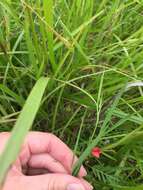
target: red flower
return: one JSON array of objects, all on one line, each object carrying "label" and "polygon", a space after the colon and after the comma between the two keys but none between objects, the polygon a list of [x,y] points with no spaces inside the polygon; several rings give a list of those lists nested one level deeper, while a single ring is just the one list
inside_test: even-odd
[{"label": "red flower", "polygon": [[98,147],[96,147],[92,149],[92,152],[91,152],[94,157],[99,158],[101,153],[102,153],[101,149]]}]

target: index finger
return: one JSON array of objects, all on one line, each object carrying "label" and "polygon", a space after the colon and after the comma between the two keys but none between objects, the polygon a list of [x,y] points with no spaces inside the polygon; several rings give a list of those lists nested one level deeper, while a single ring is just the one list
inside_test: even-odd
[{"label": "index finger", "polygon": [[[46,153],[50,154],[54,159],[58,161],[62,164],[69,174],[71,174],[73,165],[77,160],[77,158],[66,144],[64,143],[58,138],[54,135],[50,133],[36,132],[30,132],[27,137],[26,139],[26,143],[28,143],[28,146],[30,150],[31,154],[35,154]],[[81,177],[86,176],[87,173],[83,166],[82,166],[79,172],[79,176]]]}]

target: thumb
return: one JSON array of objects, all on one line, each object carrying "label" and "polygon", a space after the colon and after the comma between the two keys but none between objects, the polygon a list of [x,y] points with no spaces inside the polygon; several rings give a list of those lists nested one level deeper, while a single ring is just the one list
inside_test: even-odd
[{"label": "thumb", "polygon": [[27,182],[30,186],[30,188],[25,188],[28,190],[58,190],[91,190],[93,189],[91,185],[87,182],[85,180],[74,177],[70,175],[62,174],[45,174],[47,175],[32,176],[28,176],[26,177]]},{"label": "thumb", "polygon": [[69,175],[63,174],[45,174],[47,175],[29,176],[19,176],[19,179],[12,179],[12,184],[7,186],[7,189],[5,186],[4,190],[9,190],[8,186],[10,185],[10,189],[15,190],[34,190],[58,190],[91,190],[93,189],[91,185],[89,183],[82,179],[81,180],[75,177]]}]

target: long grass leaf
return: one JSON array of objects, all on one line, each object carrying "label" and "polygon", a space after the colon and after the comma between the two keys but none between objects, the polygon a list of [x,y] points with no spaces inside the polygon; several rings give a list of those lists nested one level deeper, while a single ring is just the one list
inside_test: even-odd
[{"label": "long grass leaf", "polygon": [[[44,11],[45,19],[48,25],[52,28],[53,26],[53,0],[44,0],[43,3],[43,7]],[[56,66],[55,61],[53,47],[53,33],[52,31],[48,31],[47,35],[48,41],[49,56],[51,64],[52,67],[54,71],[56,70]]]},{"label": "long grass leaf", "polygon": [[8,170],[11,165],[15,160],[19,152],[24,139],[31,127],[37,112],[40,106],[40,103],[45,89],[49,80],[50,79],[46,78],[43,77],[39,79],[33,88],[27,100],[26,101],[21,113],[18,118],[14,128],[13,128],[11,136],[2,155],[0,157],[0,167],[1,165],[0,174],[0,184],[1,186],[3,182]]}]

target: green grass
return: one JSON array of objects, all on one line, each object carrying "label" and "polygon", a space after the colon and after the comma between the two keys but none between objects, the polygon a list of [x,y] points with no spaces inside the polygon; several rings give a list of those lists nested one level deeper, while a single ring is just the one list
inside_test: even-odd
[{"label": "green grass", "polygon": [[[23,142],[24,142],[24,139],[29,131],[32,125],[37,112],[40,106],[40,103],[44,92],[46,87],[49,80],[48,78],[41,77],[33,88],[28,98],[25,103],[21,112],[17,120],[14,128],[13,128],[11,137],[8,142],[4,152],[3,153],[0,158],[0,163],[1,167],[0,174],[0,184],[2,184],[5,177],[9,168],[11,165],[16,159],[21,147]],[[13,149],[14,146],[14,151]]]},{"label": "green grass", "polygon": [[[0,131],[11,131],[17,119],[16,126],[23,112],[19,115],[33,87],[41,77],[48,77],[50,80],[44,94],[41,104],[40,103],[40,96],[38,99],[40,107],[31,129],[48,132],[52,132],[61,138],[80,158],[73,168],[73,173],[75,176],[82,162],[88,170],[88,174],[87,178],[96,189],[108,190],[113,189],[142,189],[143,175],[143,144],[142,140],[143,134],[143,90],[140,82],[138,86],[137,81],[143,81],[143,14],[143,0],[112,1],[106,0],[71,0],[54,0],[34,1],[24,0],[20,1],[0,0],[0,111]],[[93,146],[99,146],[102,150],[102,156],[98,159],[92,157],[90,153]],[[14,129],[16,136],[20,138],[20,132]],[[25,113],[22,118],[28,118]],[[128,83],[134,83],[134,85],[128,85]],[[4,163],[8,165],[9,161]],[[127,84],[128,88],[124,89]],[[27,126],[29,129],[32,125]]]}]

